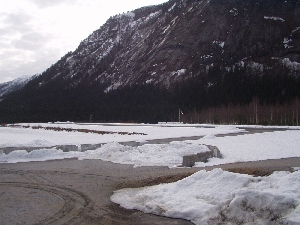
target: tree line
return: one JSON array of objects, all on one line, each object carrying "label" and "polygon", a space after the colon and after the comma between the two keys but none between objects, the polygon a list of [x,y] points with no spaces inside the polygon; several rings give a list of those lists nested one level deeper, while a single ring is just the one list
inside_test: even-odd
[{"label": "tree line", "polygon": [[184,81],[180,81],[170,88],[152,84],[138,84],[124,87],[104,93],[107,84],[95,83],[90,84],[82,83],[75,87],[68,87],[67,81],[62,76],[52,80],[44,85],[40,85],[42,77],[31,81],[22,89],[7,95],[5,99],[0,102],[0,123],[25,122],[79,121],[86,122],[92,118],[94,122],[132,122],[155,123],[163,121],[170,122],[178,121],[178,108],[184,111],[183,122],[195,123],[250,124],[295,125],[299,125],[300,98],[300,76],[296,72],[292,73],[284,68],[270,71],[266,70],[261,73],[250,71],[244,67],[229,71],[219,66],[210,69],[207,73],[197,74]]}]

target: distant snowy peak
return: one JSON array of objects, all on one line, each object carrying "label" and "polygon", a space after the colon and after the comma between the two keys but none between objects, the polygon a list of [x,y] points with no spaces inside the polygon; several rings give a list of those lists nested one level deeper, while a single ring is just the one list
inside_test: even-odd
[{"label": "distant snowy peak", "polygon": [[31,76],[33,75],[26,75],[28,76],[23,76],[14,80],[8,82],[2,83],[0,85],[0,97],[4,96],[4,95],[12,92],[18,90],[24,86],[32,79],[38,75]]}]

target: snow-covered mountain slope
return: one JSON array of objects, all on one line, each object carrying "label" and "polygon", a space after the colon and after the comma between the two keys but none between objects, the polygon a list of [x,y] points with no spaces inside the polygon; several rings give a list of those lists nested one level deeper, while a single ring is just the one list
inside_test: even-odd
[{"label": "snow-covered mountain slope", "polygon": [[124,14],[113,16],[101,27],[80,43],[79,47],[65,56],[51,68],[42,75],[40,85],[44,84],[58,77],[63,77],[69,87],[75,87],[81,83],[88,85],[94,83],[106,84],[106,92],[127,85],[139,83],[152,83],[170,87],[176,82],[185,80],[190,77],[201,74],[206,74],[208,70],[216,67],[224,68],[228,71],[233,70],[238,66],[259,71],[277,69],[277,67],[285,67],[299,74],[300,66],[300,2],[292,0],[282,1],[270,0],[266,1],[252,0],[243,1],[239,0],[226,1],[216,0],[202,0],[198,1],[186,0],[172,0],[161,5],[142,8]]},{"label": "snow-covered mountain slope", "polygon": [[34,76],[23,76],[21,77],[16,79],[8,82],[2,83],[0,85],[0,97],[12,92],[18,90],[27,84],[33,77]]}]

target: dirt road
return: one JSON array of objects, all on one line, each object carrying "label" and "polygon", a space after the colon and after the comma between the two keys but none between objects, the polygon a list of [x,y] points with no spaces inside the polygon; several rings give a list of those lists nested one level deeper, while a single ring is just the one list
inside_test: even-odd
[{"label": "dirt road", "polygon": [[[13,164],[0,164],[0,224],[90,224],[161,224],[172,225],[179,224],[183,225],[188,224],[193,224],[188,221],[172,219],[143,213],[138,211],[123,209],[109,200],[114,190],[127,187],[138,187],[156,184],[164,182],[170,182],[178,180],[188,175],[197,171],[202,168],[190,168],[170,169],[166,167],[146,167],[134,168],[130,165],[115,164],[98,160],[86,160],[80,161],[74,159],[70,160],[61,160],[42,162],[21,163]],[[231,168],[264,168],[270,170],[291,170],[291,167],[300,167],[300,158],[289,158],[291,159],[271,160],[249,163],[242,163],[219,166],[226,169]]]},{"label": "dirt road", "polygon": [[63,160],[59,161],[36,162],[12,164],[0,164],[0,224],[100,224],[192,224],[187,221],[177,220],[146,214],[136,211],[123,209],[109,200],[114,190],[129,186],[135,187],[158,183],[161,181],[179,179],[186,175],[196,171],[196,169],[169,169],[166,167],[148,167],[134,168],[128,165],[115,164],[98,160]]}]

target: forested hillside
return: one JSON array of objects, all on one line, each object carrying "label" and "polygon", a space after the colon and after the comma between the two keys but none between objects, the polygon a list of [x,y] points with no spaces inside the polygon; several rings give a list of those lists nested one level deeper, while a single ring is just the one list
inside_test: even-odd
[{"label": "forested hillside", "polygon": [[22,88],[4,96],[0,102],[0,122],[43,122],[61,120],[80,121],[109,122],[143,122],[178,121],[178,110],[185,112],[181,119],[185,122],[194,123],[221,123],[299,125],[300,69],[300,2],[295,0],[280,1],[274,0],[170,0],[169,2],[156,6],[146,7],[109,18],[106,23],[79,44],[78,48],[64,56],[42,74],[34,77]]}]

